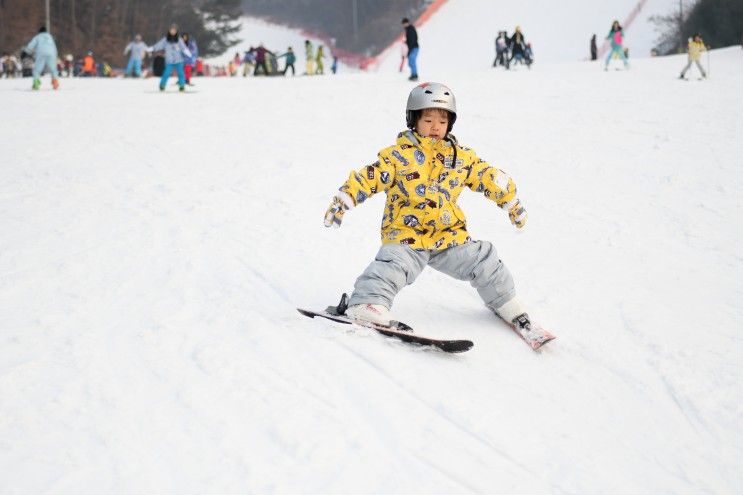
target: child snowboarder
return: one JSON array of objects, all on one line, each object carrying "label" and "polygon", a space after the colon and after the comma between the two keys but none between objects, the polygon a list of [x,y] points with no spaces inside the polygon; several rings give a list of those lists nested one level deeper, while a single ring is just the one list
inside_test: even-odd
[{"label": "child snowboarder", "polygon": [[393,318],[389,312],[396,294],[405,286],[411,284],[427,265],[460,280],[468,280],[489,308],[508,323],[520,328],[531,328],[529,318],[515,294],[514,282],[509,271],[499,258],[495,248],[490,242],[473,240],[467,231],[465,216],[456,201],[464,188],[480,192],[506,210],[512,223],[522,229],[527,219],[527,214],[518,197],[514,181],[503,171],[484,162],[471,149],[461,146],[450,132],[457,118],[455,96],[449,88],[439,83],[423,83],[409,93],[406,109],[407,130],[398,134],[397,143],[380,151],[376,162],[350,174],[349,178],[339,189],[325,215],[325,227],[339,227],[346,211],[362,203],[375,193],[384,191],[387,196],[381,231],[382,246],[373,261],[357,280],[345,314],[353,319],[387,325]]},{"label": "child snowboarder", "polygon": [[47,31],[46,27],[42,26],[37,34],[23,50],[30,54],[34,54],[35,62],[33,68],[33,77],[32,90],[38,90],[41,84],[40,77],[44,70],[48,70],[51,73],[53,89],[58,89],[59,85],[57,66],[57,48],[53,38]]},{"label": "child snowboarder", "polygon": [[185,88],[184,55],[190,57],[191,53],[184,42],[179,35],[177,24],[172,24],[169,29],[167,35],[155,44],[150,50],[153,51],[165,51],[165,67],[160,82],[159,87],[160,91],[164,91],[171,72],[175,69],[177,73],[179,90],[184,92]]},{"label": "child snowboarder", "polygon": [[688,44],[688,63],[682,71],[678,79],[684,79],[686,73],[691,67],[692,63],[695,63],[703,78],[706,78],[706,73],[700,61],[702,52],[706,51],[706,47],[702,39],[700,34],[696,33],[694,37],[689,39]]},{"label": "child snowboarder", "polygon": [[623,61],[625,69],[629,68],[629,66],[627,58],[623,48],[623,29],[617,20],[613,20],[611,29],[606,38],[610,40],[611,44],[611,49],[606,57],[604,70],[606,71],[613,56],[616,55]]}]

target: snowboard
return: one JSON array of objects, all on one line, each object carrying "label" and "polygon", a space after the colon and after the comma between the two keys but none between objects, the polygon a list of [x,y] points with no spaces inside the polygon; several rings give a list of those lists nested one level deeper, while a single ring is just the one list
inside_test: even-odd
[{"label": "snowboard", "polygon": [[383,325],[370,322],[364,322],[352,319],[345,315],[347,295],[343,294],[340,304],[336,306],[330,306],[324,311],[318,311],[296,308],[300,313],[310,318],[321,317],[339,323],[370,328],[387,337],[398,339],[406,343],[435,348],[448,353],[455,353],[466,352],[474,346],[473,342],[468,340],[448,339],[443,339],[428,337],[414,333],[411,327],[401,322],[392,321],[390,325]]}]

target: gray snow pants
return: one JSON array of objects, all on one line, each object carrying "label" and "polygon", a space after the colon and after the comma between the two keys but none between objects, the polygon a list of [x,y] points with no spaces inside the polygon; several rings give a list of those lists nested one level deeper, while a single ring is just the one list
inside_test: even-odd
[{"label": "gray snow pants", "polygon": [[395,244],[383,244],[373,261],[356,281],[353,293],[348,304],[379,304],[391,309],[394,298],[402,288],[413,283],[427,265],[458,280],[468,281],[477,291],[487,306],[493,310],[503,305],[515,296],[515,288],[512,276],[509,271],[499,258],[493,245],[486,241],[475,241],[440,251],[417,251],[405,245]]},{"label": "gray snow pants", "polygon": [[704,69],[702,65],[699,60],[694,60],[696,61],[689,60],[687,64],[683,70],[682,69],[681,76],[683,77],[687,71],[688,71],[692,64],[693,63],[695,63],[703,77],[707,77]]}]

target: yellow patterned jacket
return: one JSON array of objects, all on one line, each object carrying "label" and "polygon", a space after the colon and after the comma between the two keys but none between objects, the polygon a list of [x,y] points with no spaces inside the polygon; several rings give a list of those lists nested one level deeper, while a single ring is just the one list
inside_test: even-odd
[{"label": "yellow patterned jacket", "polygon": [[688,45],[688,56],[691,61],[696,61],[700,60],[702,52],[706,51],[706,47],[703,41],[698,42],[693,40],[689,40]]},{"label": "yellow patterned jacket", "polygon": [[457,204],[457,199],[465,187],[481,193],[504,208],[516,198],[516,187],[513,181],[505,172],[482,161],[473,150],[460,146],[451,134],[443,140],[421,137],[412,131],[403,131],[398,136],[396,144],[380,151],[376,162],[350,174],[349,178],[339,189],[349,195],[356,206],[378,192],[384,191],[387,197],[381,229],[382,243],[402,243],[418,250],[440,250],[463,244],[471,240],[466,228],[466,217]]}]

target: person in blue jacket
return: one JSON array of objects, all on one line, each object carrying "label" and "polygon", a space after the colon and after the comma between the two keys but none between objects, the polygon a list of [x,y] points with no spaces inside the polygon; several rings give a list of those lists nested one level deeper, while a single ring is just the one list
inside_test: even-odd
[{"label": "person in blue jacket", "polygon": [[44,70],[48,69],[52,77],[52,85],[55,90],[59,87],[59,82],[57,68],[57,63],[58,51],[54,39],[47,31],[46,27],[42,26],[37,34],[24,49],[25,53],[34,54],[35,59],[35,63],[33,67],[33,77],[32,90],[38,90],[41,84],[40,77]]},{"label": "person in blue jacket", "polygon": [[165,69],[161,78],[159,87],[160,91],[164,91],[170,75],[173,69],[177,71],[179,90],[184,92],[185,86],[184,61],[184,56],[190,56],[191,52],[179,35],[177,24],[172,24],[166,36],[152,46],[150,51],[165,51]]},{"label": "person in blue jacket", "polygon": [[124,55],[130,54],[130,57],[125,72],[125,76],[140,77],[142,72],[142,61],[148,49],[146,43],[144,43],[140,34],[136,34],[135,39],[127,45],[124,51]]},{"label": "person in blue jacket", "polygon": [[291,68],[293,77],[295,74],[295,67],[294,65],[296,61],[296,56],[291,46],[287,48],[287,52],[276,57],[279,58],[286,57],[286,62],[282,73],[285,77],[290,67]]}]

